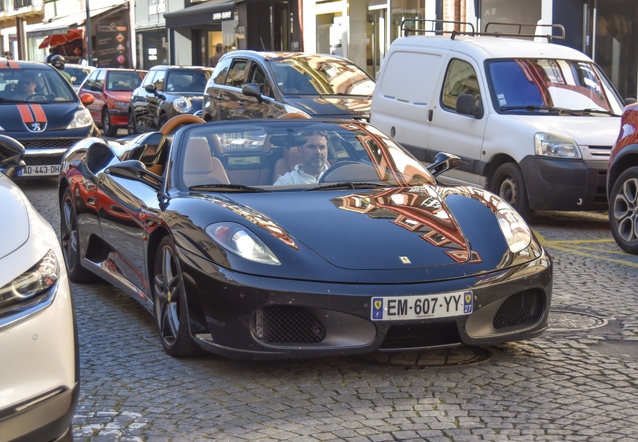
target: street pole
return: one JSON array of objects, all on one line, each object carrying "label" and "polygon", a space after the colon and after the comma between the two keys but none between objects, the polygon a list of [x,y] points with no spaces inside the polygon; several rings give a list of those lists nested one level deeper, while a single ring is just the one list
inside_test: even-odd
[{"label": "street pole", "polygon": [[85,32],[87,39],[87,59],[90,66],[93,66],[92,41],[91,43],[91,22],[90,9],[89,0],[85,0],[86,17],[85,26]]}]

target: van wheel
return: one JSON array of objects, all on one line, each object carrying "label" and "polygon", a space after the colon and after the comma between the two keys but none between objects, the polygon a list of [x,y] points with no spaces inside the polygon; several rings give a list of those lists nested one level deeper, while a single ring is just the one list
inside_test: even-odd
[{"label": "van wheel", "polygon": [[612,236],[620,248],[628,253],[634,254],[638,254],[638,166],[634,166],[629,168],[622,173],[614,184],[610,195],[609,208],[609,218]]},{"label": "van wheel", "polygon": [[498,167],[493,175],[488,187],[490,191],[498,195],[516,209],[523,218],[528,219],[532,215],[532,211],[529,206],[526,188],[523,176],[519,167],[515,163],[505,163]]}]

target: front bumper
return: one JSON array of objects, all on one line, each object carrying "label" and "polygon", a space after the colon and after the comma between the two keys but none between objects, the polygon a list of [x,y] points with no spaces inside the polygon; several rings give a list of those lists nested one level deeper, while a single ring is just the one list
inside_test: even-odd
[{"label": "front bumper", "polygon": [[[36,135],[22,132],[16,132],[6,133],[6,135],[13,137],[25,147],[25,152],[23,158],[26,165],[34,167],[43,166],[60,165],[62,157],[67,150],[79,141],[89,137],[99,136],[99,131],[95,125],[91,125],[86,127],[61,131],[51,131]],[[59,169],[52,169],[39,175],[40,176],[59,176]]]},{"label": "front bumper", "polygon": [[[326,283],[265,278],[231,272],[181,250],[192,334],[203,349],[226,356],[255,359],[334,356],[368,353],[376,351],[395,351],[459,345],[491,345],[535,337],[546,329],[552,293],[551,259],[546,255],[520,266],[480,276],[436,282],[379,285]],[[372,297],[386,297],[434,294],[472,290],[474,310],[471,314],[449,318],[382,321],[371,320]]]},{"label": "front bumper", "polygon": [[108,111],[110,118],[111,123],[113,127],[127,127],[128,123],[128,109],[109,109]]},{"label": "front bumper", "polygon": [[530,207],[535,210],[585,211],[596,210],[607,210],[608,206],[606,194],[606,176],[608,160],[574,160],[556,159],[534,156],[527,156],[520,163],[528,193]]}]

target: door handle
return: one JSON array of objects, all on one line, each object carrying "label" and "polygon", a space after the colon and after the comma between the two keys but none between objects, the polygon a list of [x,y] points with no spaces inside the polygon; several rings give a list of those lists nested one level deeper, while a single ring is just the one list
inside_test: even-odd
[{"label": "door handle", "polygon": [[433,118],[433,110],[431,109],[429,110],[428,111],[428,117],[427,117],[429,122],[431,122]]}]

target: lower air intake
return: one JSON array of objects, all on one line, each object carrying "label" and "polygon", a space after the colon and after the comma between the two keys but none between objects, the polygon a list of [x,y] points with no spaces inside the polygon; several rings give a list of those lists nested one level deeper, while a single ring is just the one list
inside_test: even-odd
[{"label": "lower air intake", "polygon": [[257,311],[253,316],[252,327],[253,333],[257,339],[263,342],[271,344],[311,344],[321,342],[326,336],[326,331],[324,327],[309,310],[300,307],[280,306],[272,306]]},{"label": "lower air intake", "polygon": [[501,306],[494,317],[493,325],[496,330],[524,325],[532,325],[540,320],[543,312],[544,304],[544,294],[539,290],[527,290],[515,294],[509,297]]}]

